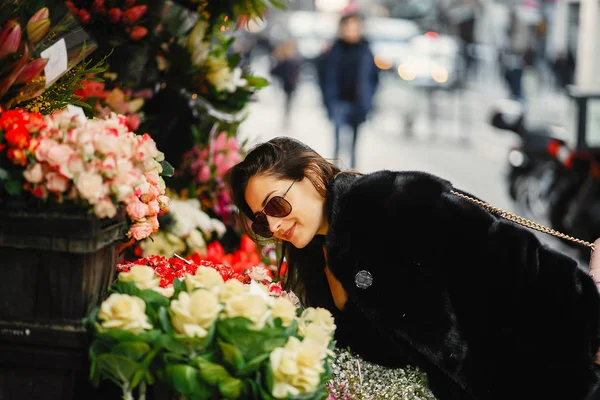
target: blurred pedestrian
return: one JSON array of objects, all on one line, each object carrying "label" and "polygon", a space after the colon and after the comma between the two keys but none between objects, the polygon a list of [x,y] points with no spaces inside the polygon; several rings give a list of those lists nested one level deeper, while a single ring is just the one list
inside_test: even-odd
[{"label": "blurred pedestrian", "polygon": [[274,49],[273,54],[275,63],[271,71],[271,75],[278,79],[285,95],[284,114],[284,124],[288,126],[291,110],[292,99],[298,84],[302,60],[298,53],[295,41],[290,39],[283,42]]},{"label": "blurred pedestrian", "polygon": [[324,101],[329,117],[335,126],[335,147],[334,158],[338,158],[340,149],[341,132],[346,127],[350,127],[352,131],[351,158],[350,167],[356,168],[356,146],[359,128],[366,120],[368,115],[372,109],[373,98],[378,84],[378,70],[374,62],[374,57],[368,42],[363,35],[363,20],[361,14],[356,11],[350,11],[341,16],[339,28],[339,37],[333,44],[326,57],[326,61],[323,69],[323,89]]},{"label": "blurred pedestrian", "polygon": [[515,7],[510,12],[506,44],[501,54],[501,62],[505,80],[507,84],[511,98],[521,102],[525,101],[522,85],[524,71],[526,66],[532,65],[533,50],[531,44],[531,35],[530,28],[518,13]]}]

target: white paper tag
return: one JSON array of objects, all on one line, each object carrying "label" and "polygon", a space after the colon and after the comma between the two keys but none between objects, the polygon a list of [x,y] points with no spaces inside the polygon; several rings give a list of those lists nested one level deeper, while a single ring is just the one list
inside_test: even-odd
[{"label": "white paper tag", "polygon": [[77,116],[78,119],[84,124],[86,120],[87,122],[87,118],[84,111],[81,107],[70,104],[68,104],[67,107],[68,112],[69,112]]},{"label": "white paper tag", "polygon": [[46,87],[48,87],[60,76],[68,70],[68,57],[65,39],[63,38],[45,50],[41,52],[41,58],[48,58],[48,62],[45,67],[44,71],[46,80]]}]

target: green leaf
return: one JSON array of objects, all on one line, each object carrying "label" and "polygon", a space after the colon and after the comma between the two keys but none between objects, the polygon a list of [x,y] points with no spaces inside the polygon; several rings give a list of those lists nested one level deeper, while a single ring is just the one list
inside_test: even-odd
[{"label": "green leaf", "polygon": [[159,340],[159,344],[163,347],[169,352],[177,354],[184,355],[188,353],[188,350],[186,346],[171,335],[169,334],[163,334]]},{"label": "green leaf", "polygon": [[173,176],[175,171],[173,166],[168,162],[165,160],[164,160],[160,162],[161,165],[163,170],[161,174],[162,176],[171,177]]},{"label": "green leaf", "polygon": [[158,311],[158,319],[163,331],[168,334],[173,334],[173,329],[168,309],[165,307],[161,307]]},{"label": "green leaf", "polygon": [[169,307],[170,302],[168,298],[162,295],[157,292],[150,289],[142,290],[139,296],[141,298],[145,301],[147,305],[153,306],[157,308],[162,307]]},{"label": "green leaf", "polygon": [[111,349],[111,353],[120,355],[131,359],[135,361],[139,361],[147,355],[151,350],[150,346],[146,343],[137,341],[138,342],[127,341],[129,342],[118,343]]},{"label": "green leaf", "polygon": [[221,365],[211,362],[207,360],[202,357],[196,357],[193,361],[198,365],[200,373],[200,377],[205,381],[211,385],[216,386],[223,379],[232,377],[231,376],[228,371]]},{"label": "green leaf", "polygon": [[242,355],[240,351],[234,346],[225,342],[218,340],[218,344],[223,356],[225,362],[232,367],[235,372],[243,368],[244,364],[244,360]]},{"label": "green leaf", "polygon": [[236,378],[230,377],[226,377],[220,381],[218,385],[219,391],[226,399],[236,399],[240,397],[243,391],[244,387],[242,380]]},{"label": "green leaf", "polygon": [[245,78],[250,86],[259,89],[266,87],[270,84],[268,80],[264,78],[253,76],[246,76]]},{"label": "green leaf", "polygon": [[4,185],[4,187],[8,195],[13,196],[17,196],[21,194],[22,190],[22,185],[20,181],[12,179],[6,179]]},{"label": "green leaf", "polygon": [[98,380],[103,379],[109,379],[119,386],[122,386],[123,383],[130,382],[138,367],[138,363],[128,358],[114,354],[102,354],[97,357],[97,368]]},{"label": "green leaf", "polygon": [[140,289],[132,282],[122,281],[118,280],[112,284],[112,290],[118,292],[118,293],[127,294],[131,296],[135,296],[139,297],[141,293],[141,289]]},{"label": "green leaf", "polygon": [[180,292],[185,291],[185,286],[182,280],[175,278],[173,281],[174,294],[173,294],[172,298],[177,299],[179,295]]},{"label": "green leaf", "polygon": [[216,389],[204,384],[202,384],[198,370],[188,365],[178,364],[167,366],[167,375],[176,391],[186,396],[201,400],[210,400],[216,393]]}]

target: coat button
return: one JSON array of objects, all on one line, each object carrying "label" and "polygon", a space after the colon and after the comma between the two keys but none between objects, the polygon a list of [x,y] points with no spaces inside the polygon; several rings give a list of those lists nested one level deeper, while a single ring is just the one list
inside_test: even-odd
[{"label": "coat button", "polygon": [[362,289],[366,289],[371,286],[373,282],[373,278],[371,274],[371,273],[366,270],[361,270],[356,274],[355,279],[355,283],[358,288]]}]

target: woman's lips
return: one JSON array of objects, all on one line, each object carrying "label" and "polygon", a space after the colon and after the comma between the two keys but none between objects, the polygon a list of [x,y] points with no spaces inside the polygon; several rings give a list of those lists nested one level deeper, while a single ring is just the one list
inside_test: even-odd
[{"label": "woman's lips", "polygon": [[286,231],[283,236],[284,236],[285,240],[287,240],[289,241],[292,237],[294,233],[296,225],[296,223],[294,223],[291,228]]}]

